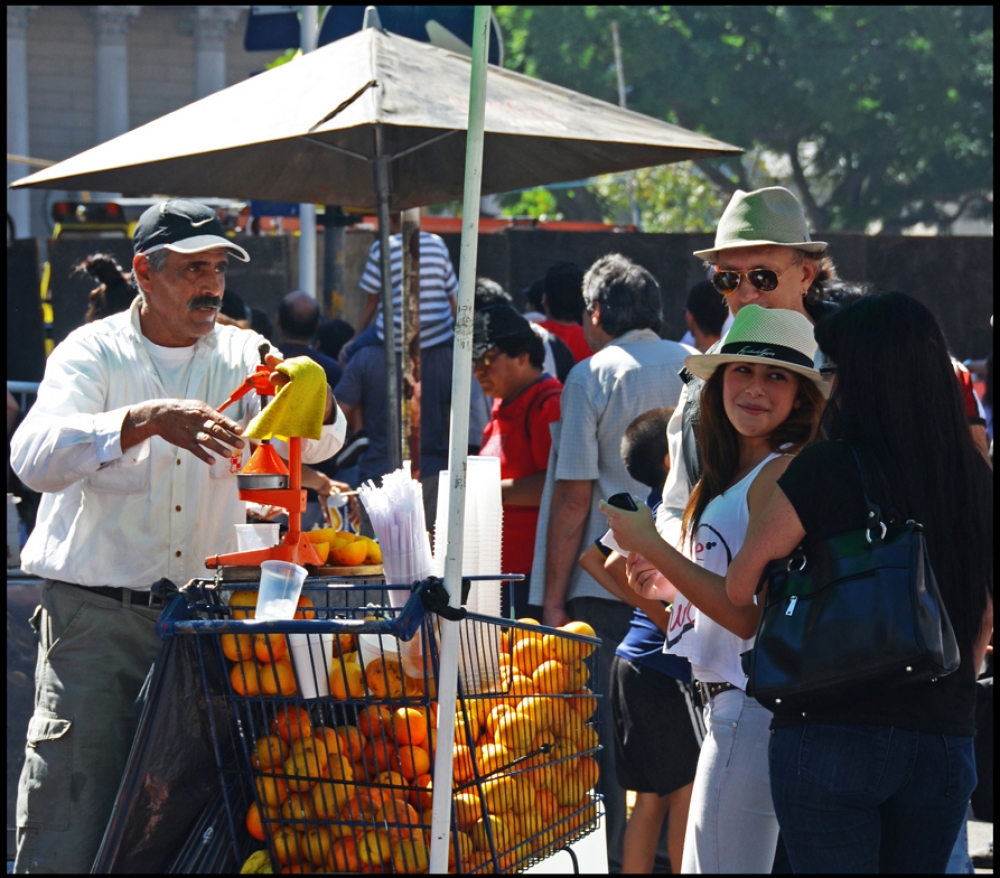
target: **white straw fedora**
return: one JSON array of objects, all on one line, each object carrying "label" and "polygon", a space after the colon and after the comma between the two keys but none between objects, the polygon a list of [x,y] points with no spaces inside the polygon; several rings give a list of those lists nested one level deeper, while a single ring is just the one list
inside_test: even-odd
[{"label": "white straw fedora", "polygon": [[757,305],[748,305],[741,308],[717,352],[688,356],[684,362],[686,368],[698,378],[708,380],[720,365],[735,362],[765,363],[795,372],[813,380],[825,394],[829,388],[813,363],[817,348],[813,325],[803,314],[783,309],[765,309]]},{"label": "white straw fedora", "polygon": [[695,252],[694,256],[716,263],[718,251],[737,248],[770,245],[789,246],[812,253],[820,253],[826,249],[828,243],[811,240],[802,206],[792,192],[782,187],[767,187],[749,193],[738,189],[723,213],[717,228],[714,248]]}]

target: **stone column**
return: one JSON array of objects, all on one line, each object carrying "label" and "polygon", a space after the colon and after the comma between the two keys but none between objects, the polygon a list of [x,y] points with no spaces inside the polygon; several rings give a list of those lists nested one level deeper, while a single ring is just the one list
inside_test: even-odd
[{"label": "stone column", "polygon": [[141,10],[141,6],[94,6],[89,9],[96,42],[95,72],[96,143],[105,142],[129,130],[127,40],[128,31]]},{"label": "stone column", "polygon": [[[10,155],[29,156],[28,93],[26,46],[26,33],[28,25],[38,6],[7,6],[7,150]],[[13,219],[18,237],[30,237],[30,203],[28,190],[11,191],[7,190],[7,210]],[[8,162],[7,173],[8,186],[15,180],[28,174],[31,169],[25,164]]]},{"label": "stone column", "polygon": [[226,87],[226,42],[245,9],[250,8],[245,6],[196,6],[192,11],[192,27],[195,46],[195,101]]}]

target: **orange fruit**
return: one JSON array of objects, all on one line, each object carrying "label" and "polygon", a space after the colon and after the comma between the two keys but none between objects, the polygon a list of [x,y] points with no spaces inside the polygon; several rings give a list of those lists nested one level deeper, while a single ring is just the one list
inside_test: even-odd
[{"label": "orange fruit", "polygon": [[472,779],[474,775],[473,758],[471,748],[465,745],[457,744],[453,747],[453,783],[460,784]]},{"label": "orange fruit", "polygon": [[346,661],[342,663],[335,658],[331,664],[329,676],[330,691],[334,698],[343,701],[363,698],[365,690],[363,673],[360,665],[353,662]]},{"label": "orange fruit", "polygon": [[412,745],[405,745],[400,750],[398,754],[399,763],[402,775],[409,780],[413,780],[418,776],[429,772],[431,761],[428,751],[420,747]]},{"label": "orange fruit", "polygon": [[501,703],[492,709],[486,720],[486,729],[488,737],[492,740],[495,736],[497,726],[500,720],[509,713],[512,712],[512,708],[509,704]]},{"label": "orange fruit", "polygon": [[226,658],[233,662],[248,660],[254,656],[251,635],[247,634],[223,634],[221,637],[221,647]]},{"label": "orange fruit", "polygon": [[532,682],[536,692],[544,694],[559,694],[567,691],[570,680],[570,673],[566,664],[553,660],[546,660],[532,673]]},{"label": "orange fruit", "polygon": [[550,825],[555,818],[558,812],[558,803],[551,791],[547,789],[536,789],[535,810],[540,816],[545,825]]},{"label": "orange fruit", "polygon": [[341,783],[332,783],[328,781],[319,781],[311,790],[309,794],[316,819],[323,821],[335,821],[348,800],[347,788]]},{"label": "orange fruit", "polygon": [[289,796],[288,784],[280,778],[260,777],[255,780],[258,799],[269,809],[279,809]]},{"label": "orange fruit", "polygon": [[405,744],[422,745],[428,738],[428,724],[426,712],[415,708],[404,707],[396,709],[392,718],[392,727],[397,743]]},{"label": "orange fruit", "polygon": [[240,696],[253,697],[259,695],[261,691],[261,680],[259,676],[259,667],[254,659],[238,662],[230,671],[230,679],[232,687]]},{"label": "orange fruit", "polygon": [[355,635],[348,633],[346,634],[335,634],[332,643],[332,653],[334,657],[342,655],[346,658],[347,654],[355,650],[356,646]]},{"label": "orange fruit", "polygon": [[355,775],[353,764],[347,757],[337,752],[329,753],[328,761],[325,766],[321,764],[321,770],[324,777],[332,781],[354,781]]},{"label": "orange fruit", "polygon": [[390,731],[392,727],[392,716],[387,707],[371,705],[362,709],[358,713],[358,729],[367,739],[381,738],[385,736],[387,727]]},{"label": "orange fruit", "polygon": [[537,731],[545,730],[549,727],[551,720],[551,699],[537,696],[526,696],[519,701],[516,707],[516,711],[526,716],[532,720]]},{"label": "orange fruit", "polygon": [[415,808],[401,799],[394,798],[385,803],[376,810],[374,816],[376,824],[387,826],[387,830],[390,841],[395,845],[402,839],[408,838],[412,835],[422,835],[423,828],[420,816]]},{"label": "orange fruit", "polygon": [[304,594],[300,594],[297,604],[298,609],[292,618],[297,619],[312,619],[319,618],[319,613],[308,609],[314,606],[310,598]]},{"label": "orange fruit", "polygon": [[293,667],[290,658],[284,658],[273,663],[266,663],[259,666],[261,678],[261,690],[264,695],[272,696],[279,695],[286,696],[295,694],[297,690]]},{"label": "orange fruit", "polygon": [[498,721],[494,735],[495,743],[503,745],[513,752],[522,754],[527,752],[536,733],[536,728],[532,719],[527,715],[516,710],[509,712]]},{"label": "orange fruit", "polygon": [[276,833],[273,841],[275,856],[281,864],[286,865],[299,863],[305,851],[304,839],[294,828],[286,827]]},{"label": "orange fruit", "polygon": [[346,726],[338,729],[338,736],[342,741],[341,753],[350,758],[351,762],[356,762],[362,758],[365,743],[363,735],[358,728],[351,726]]},{"label": "orange fruit", "polygon": [[369,741],[365,746],[364,754],[366,766],[375,776],[393,766],[398,764],[397,759],[396,748],[382,736],[375,740]]},{"label": "orange fruit", "polygon": [[256,587],[251,589],[241,589],[235,590],[230,594],[229,605],[232,609],[232,619],[253,619],[255,615],[255,608],[257,604],[258,594]]},{"label": "orange fruit", "polygon": [[[466,714],[457,710],[455,717],[454,743],[458,745],[465,745],[474,744],[479,736],[479,726],[478,719],[473,712]],[[468,720],[468,731],[466,724],[466,717]],[[471,732],[471,743],[469,738]]]},{"label": "orange fruit", "polygon": [[296,822],[311,821],[316,819],[314,804],[311,795],[307,792],[303,793],[292,791],[286,801],[282,804],[280,812],[282,818],[288,822]]},{"label": "orange fruit", "polygon": [[264,809],[262,818],[262,812],[257,802],[252,802],[247,812],[246,821],[247,830],[253,838],[262,841],[266,840],[267,835],[273,828],[272,824],[265,823],[265,820],[276,820],[280,814],[276,811],[271,809]]},{"label": "orange fruit", "polygon": [[351,567],[358,566],[364,563],[368,553],[368,543],[364,540],[338,543],[337,542],[330,543],[329,560],[336,566]]},{"label": "orange fruit", "polygon": [[331,871],[345,873],[357,873],[359,866],[357,845],[354,838],[345,836],[332,845],[332,857],[326,864]]},{"label": "orange fruit", "polygon": [[254,653],[259,662],[266,663],[282,659],[286,654],[288,649],[287,640],[283,634],[255,634],[253,638]]},{"label": "orange fruit", "polygon": [[491,831],[497,853],[507,851],[510,847],[509,832],[505,822],[500,818],[492,814],[479,819],[473,828],[471,834],[475,848],[484,851],[490,851],[490,844],[487,832],[487,823]]},{"label": "orange fruit", "polygon": [[322,566],[326,564],[330,550],[330,542],[324,542],[322,543],[314,543],[313,547],[317,554],[319,559],[318,566]]},{"label": "orange fruit", "polygon": [[456,828],[464,832],[470,832],[482,815],[482,806],[479,796],[472,792],[461,792],[453,795],[453,810]]},{"label": "orange fruit", "polygon": [[400,662],[389,659],[379,658],[367,664],[365,671],[365,679],[368,687],[378,699],[397,699],[403,696],[402,670]]},{"label": "orange fruit", "polygon": [[433,804],[433,777],[429,774],[423,774],[415,778],[413,789],[410,794],[410,803],[423,811],[429,812]]},{"label": "orange fruit", "polygon": [[260,738],[255,744],[251,759],[253,766],[265,772],[271,772],[277,765],[279,772],[288,754],[288,748],[278,735],[270,735]]},{"label": "orange fruit", "polygon": [[310,826],[305,834],[301,835],[304,857],[313,867],[324,867],[331,852],[333,839],[326,826],[320,827]]},{"label": "orange fruit", "polygon": [[[508,635],[509,645],[514,646],[518,643],[520,639],[526,636],[537,636],[537,633],[523,628],[512,628]],[[541,623],[534,619],[530,618],[520,618],[515,620],[520,625],[539,626],[540,628]]]},{"label": "orange fruit", "polygon": [[297,741],[292,747],[289,757],[284,764],[285,774],[289,776],[287,781],[289,788],[292,792],[301,792],[307,790],[315,781],[319,780],[326,767],[328,756],[325,745],[314,737]]},{"label": "orange fruit", "polygon": [[364,563],[368,565],[377,565],[383,563],[383,558],[380,546],[376,541],[364,537],[367,551]]},{"label": "orange fruit", "polygon": [[513,760],[513,756],[507,748],[502,745],[494,744],[486,744],[476,747],[476,758],[480,773],[486,775],[491,774],[507,766]]},{"label": "orange fruit", "polygon": [[513,810],[517,813],[521,815],[534,813],[535,803],[537,796],[537,792],[534,786],[528,778],[522,773],[514,778],[517,787],[516,792],[513,798]]},{"label": "orange fruit", "polygon": [[311,737],[313,733],[312,725],[307,711],[300,707],[282,707],[277,711],[277,715],[271,724],[271,731],[278,734],[286,744],[301,738]]},{"label": "orange fruit", "polygon": [[387,832],[383,829],[375,829],[365,833],[364,837],[359,840],[357,849],[358,861],[361,866],[376,867],[391,859],[392,853]]},{"label": "orange fruit", "polygon": [[523,676],[530,676],[544,659],[543,642],[542,638],[530,634],[519,639],[512,649],[511,658],[513,668],[520,671]]},{"label": "orange fruit", "polygon": [[456,830],[456,831],[449,847],[449,870],[454,869],[456,865],[456,860],[463,865],[463,872],[469,871],[465,866],[473,855],[475,849],[471,836],[464,832]]},{"label": "orange fruit", "polygon": [[518,785],[512,776],[494,776],[482,782],[482,796],[490,813],[499,814],[513,810],[515,797],[518,791]]},{"label": "orange fruit", "polygon": [[428,844],[422,832],[399,840],[393,847],[392,861],[395,871],[400,874],[420,873],[428,870],[430,853]]}]

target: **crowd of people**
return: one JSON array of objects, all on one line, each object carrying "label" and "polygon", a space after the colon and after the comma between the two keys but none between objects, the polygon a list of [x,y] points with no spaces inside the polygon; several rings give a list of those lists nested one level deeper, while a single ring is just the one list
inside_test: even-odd
[{"label": "crowd of people", "polygon": [[[599,717],[601,783],[611,872],[963,872],[968,866],[963,830],[977,778],[975,746],[977,680],[992,658],[992,448],[982,407],[929,309],[905,293],[877,291],[839,279],[826,243],[811,238],[800,202],[787,189],[735,193],[702,260],[707,274],[683,301],[687,332],[679,342],[663,338],[663,294],[651,272],[619,254],[603,256],[586,269],[560,261],[520,294],[525,312],[495,279],[476,279],[468,453],[500,458],[503,513],[502,569],[526,575],[505,597],[503,614],[554,626],[587,621],[601,641],[595,684],[605,699]],[[45,493],[22,566],[47,580],[34,625],[40,636],[38,691],[19,792],[17,871],[86,871],[97,850],[137,720],[137,698],[155,652],[153,581],[201,576],[201,559],[220,550],[244,515],[235,498],[217,491],[254,409],[247,401],[226,418],[213,408],[258,363],[257,345],[267,337],[281,356],[309,356],[325,370],[329,391],[322,438],[306,445],[303,480],[316,504],[389,472],[380,244],[373,245],[360,285],[367,296],[356,325],[324,318],[315,300],[300,290],[285,296],[271,319],[224,288],[226,261],[249,258],[198,204],[172,200],[146,213],[137,228],[132,273],[97,254],[80,267],[98,279],[85,325],[55,349],[35,404],[11,440],[11,465],[26,485]],[[864,523],[857,453],[883,507],[924,524],[931,561],[960,646],[961,668],[945,678],[877,694],[835,697],[816,711],[769,710],[748,694],[740,656],[752,648],[761,610],[754,592],[769,561]],[[420,471],[428,522],[435,519],[438,474],[448,463],[457,279],[442,239],[420,233]],[[397,353],[402,326],[402,243],[397,222],[389,241]],[[114,694],[95,699],[95,678],[120,675]],[[622,491],[636,498],[634,512],[604,502]],[[351,503],[356,528],[372,533],[362,509]]]}]

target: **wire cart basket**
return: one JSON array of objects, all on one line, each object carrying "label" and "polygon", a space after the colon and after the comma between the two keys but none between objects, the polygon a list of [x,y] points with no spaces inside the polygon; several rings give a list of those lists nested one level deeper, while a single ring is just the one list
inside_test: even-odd
[{"label": "wire cart basket", "polygon": [[[438,714],[437,689],[441,617],[453,614],[439,580],[417,584],[404,607],[390,607],[385,586],[308,578],[295,620],[285,622],[253,620],[257,585],[194,580],[160,620],[161,637],[193,636],[234,852],[244,871],[417,872],[428,871],[432,809],[443,806],[433,783]],[[520,872],[592,831],[599,822],[597,710],[600,696],[588,686],[596,676],[599,640],[551,628],[459,611],[460,645],[454,738],[449,857],[450,873]]]}]

